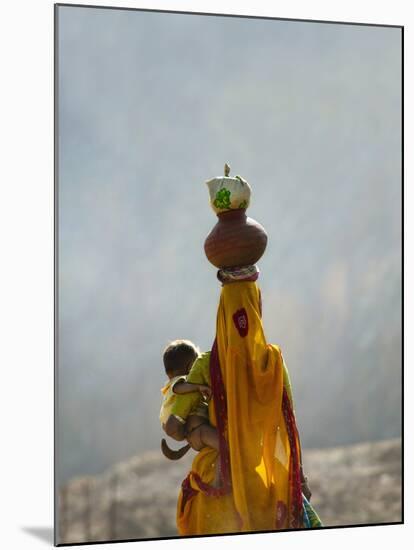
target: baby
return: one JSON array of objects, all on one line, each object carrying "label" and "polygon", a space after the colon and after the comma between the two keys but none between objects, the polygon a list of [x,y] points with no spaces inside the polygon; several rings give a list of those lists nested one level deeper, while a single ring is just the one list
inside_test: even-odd
[{"label": "baby", "polygon": [[[201,384],[192,384],[185,380],[194,362],[199,356],[199,350],[190,340],[175,340],[164,349],[163,360],[166,373],[169,379],[167,383],[161,390],[164,396],[160,412],[160,421],[164,430],[172,409],[177,394],[186,394],[198,391],[202,397],[193,408],[185,421],[176,415],[180,427],[174,434],[168,434],[178,441],[186,439],[193,449],[198,451],[207,446],[219,451],[219,445],[217,431],[209,424],[208,411],[208,401],[211,397],[211,390],[209,386]],[[164,441],[163,450],[166,445]]]}]

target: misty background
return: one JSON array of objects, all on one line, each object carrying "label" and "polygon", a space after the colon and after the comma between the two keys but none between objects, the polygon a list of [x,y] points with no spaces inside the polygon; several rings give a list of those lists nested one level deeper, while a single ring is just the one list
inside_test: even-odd
[{"label": "misty background", "polygon": [[206,351],[213,343],[220,286],[215,269],[204,256],[203,242],[217,220],[208,203],[207,179],[222,174],[225,161],[252,185],[252,201],[247,213],[265,227],[270,241],[260,264],[264,325],[268,341],[281,346],[291,375],[299,429],[304,448],[319,448],[401,436],[401,29],[394,28],[111,10],[60,6],[58,10],[58,342],[57,473],[60,484],[74,476],[99,473],[116,462],[145,451],[158,450],[162,434],[158,417],[164,376],[161,351],[172,338],[190,338]]}]

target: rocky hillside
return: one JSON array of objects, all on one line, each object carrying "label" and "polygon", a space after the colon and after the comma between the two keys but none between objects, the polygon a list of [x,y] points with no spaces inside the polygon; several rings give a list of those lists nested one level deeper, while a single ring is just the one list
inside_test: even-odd
[{"label": "rocky hillside", "polygon": [[[190,454],[177,463],[169,462],[159,452],[148,452],[116,465],[99,476],[75,478],[61,488],[59,496],[59,519],[60,543],[71,543],[123,539],[176,536],[175,521],[176,498],[180,484],[190,466],[192,458]],[[326,526],[397,522],[401,520],[401,440],[395,439],[379,442],[369,442],[356,445],[304,452],[304,463],[313,494],[312,501]]]}]

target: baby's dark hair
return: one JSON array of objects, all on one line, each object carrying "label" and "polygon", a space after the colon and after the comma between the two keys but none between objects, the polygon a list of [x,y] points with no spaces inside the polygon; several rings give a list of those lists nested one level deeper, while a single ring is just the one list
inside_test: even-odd
[{"label": "baby's dark hair", "polygon": [[182,372],[189,364],[192,359],[195,360],[201,352],[190,340],[175,340],[166,347],[163,354],[163,362],[167,375],[172,376],[177,372]]}]

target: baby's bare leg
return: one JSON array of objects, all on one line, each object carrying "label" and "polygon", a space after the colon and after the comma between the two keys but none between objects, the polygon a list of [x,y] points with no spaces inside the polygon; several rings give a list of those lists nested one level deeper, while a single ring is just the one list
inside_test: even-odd
[{"label": "baby's bare leg", "polygon": [[219,447],[218,437],[216,429],[210,425],[205,417],[200,417],[192,414],[188,419],[186,424],[187,434],[187,440],[194,450],[198,451],[207,446],[218,451]]},{"label": "baby's bare leg", "polygon": [[204,444],[202,442],[201,437],[201,433],[199,429],[200,426],[207,423],[208,421],[205,417],[201,417],[194,415],[190,415],[187,420],[186,425],[186,438],[188,442],[194,450],[199,451],[203,448]]},{"label": "baby's bare leg", "polygon": [[[192,415],[188,418],[186,427],[187,429],[187,440],[195,451],[199,451],[206,446],[219,452],[219,443],[217,430],[208,423],[207,419],[194,415]],[[219,487],[219,470],[220,456],[218,453],[215,463],[215,473],[212,485],[214,487]]]},{"label": "baby's bare leg", "polygon": [[219,452],[219,441],[218,437],[217,430],[209,424],[203,424],[196,430],[200,430],[200,438],[203,445],[214,449]]},{"label": "baby's bare leg", "polygon": [[[217,431],[215,428],[208,424],[202,424],[197,427],[188,435],[187,440],[191,445],[194,450],[198,451],[206,447],[211,448],[219,452],[219,443]],[[220,486],[219,477],[219,468],[220,456],[218,453],[215,463],[215,474],[211,485],[216,488]]]}]

